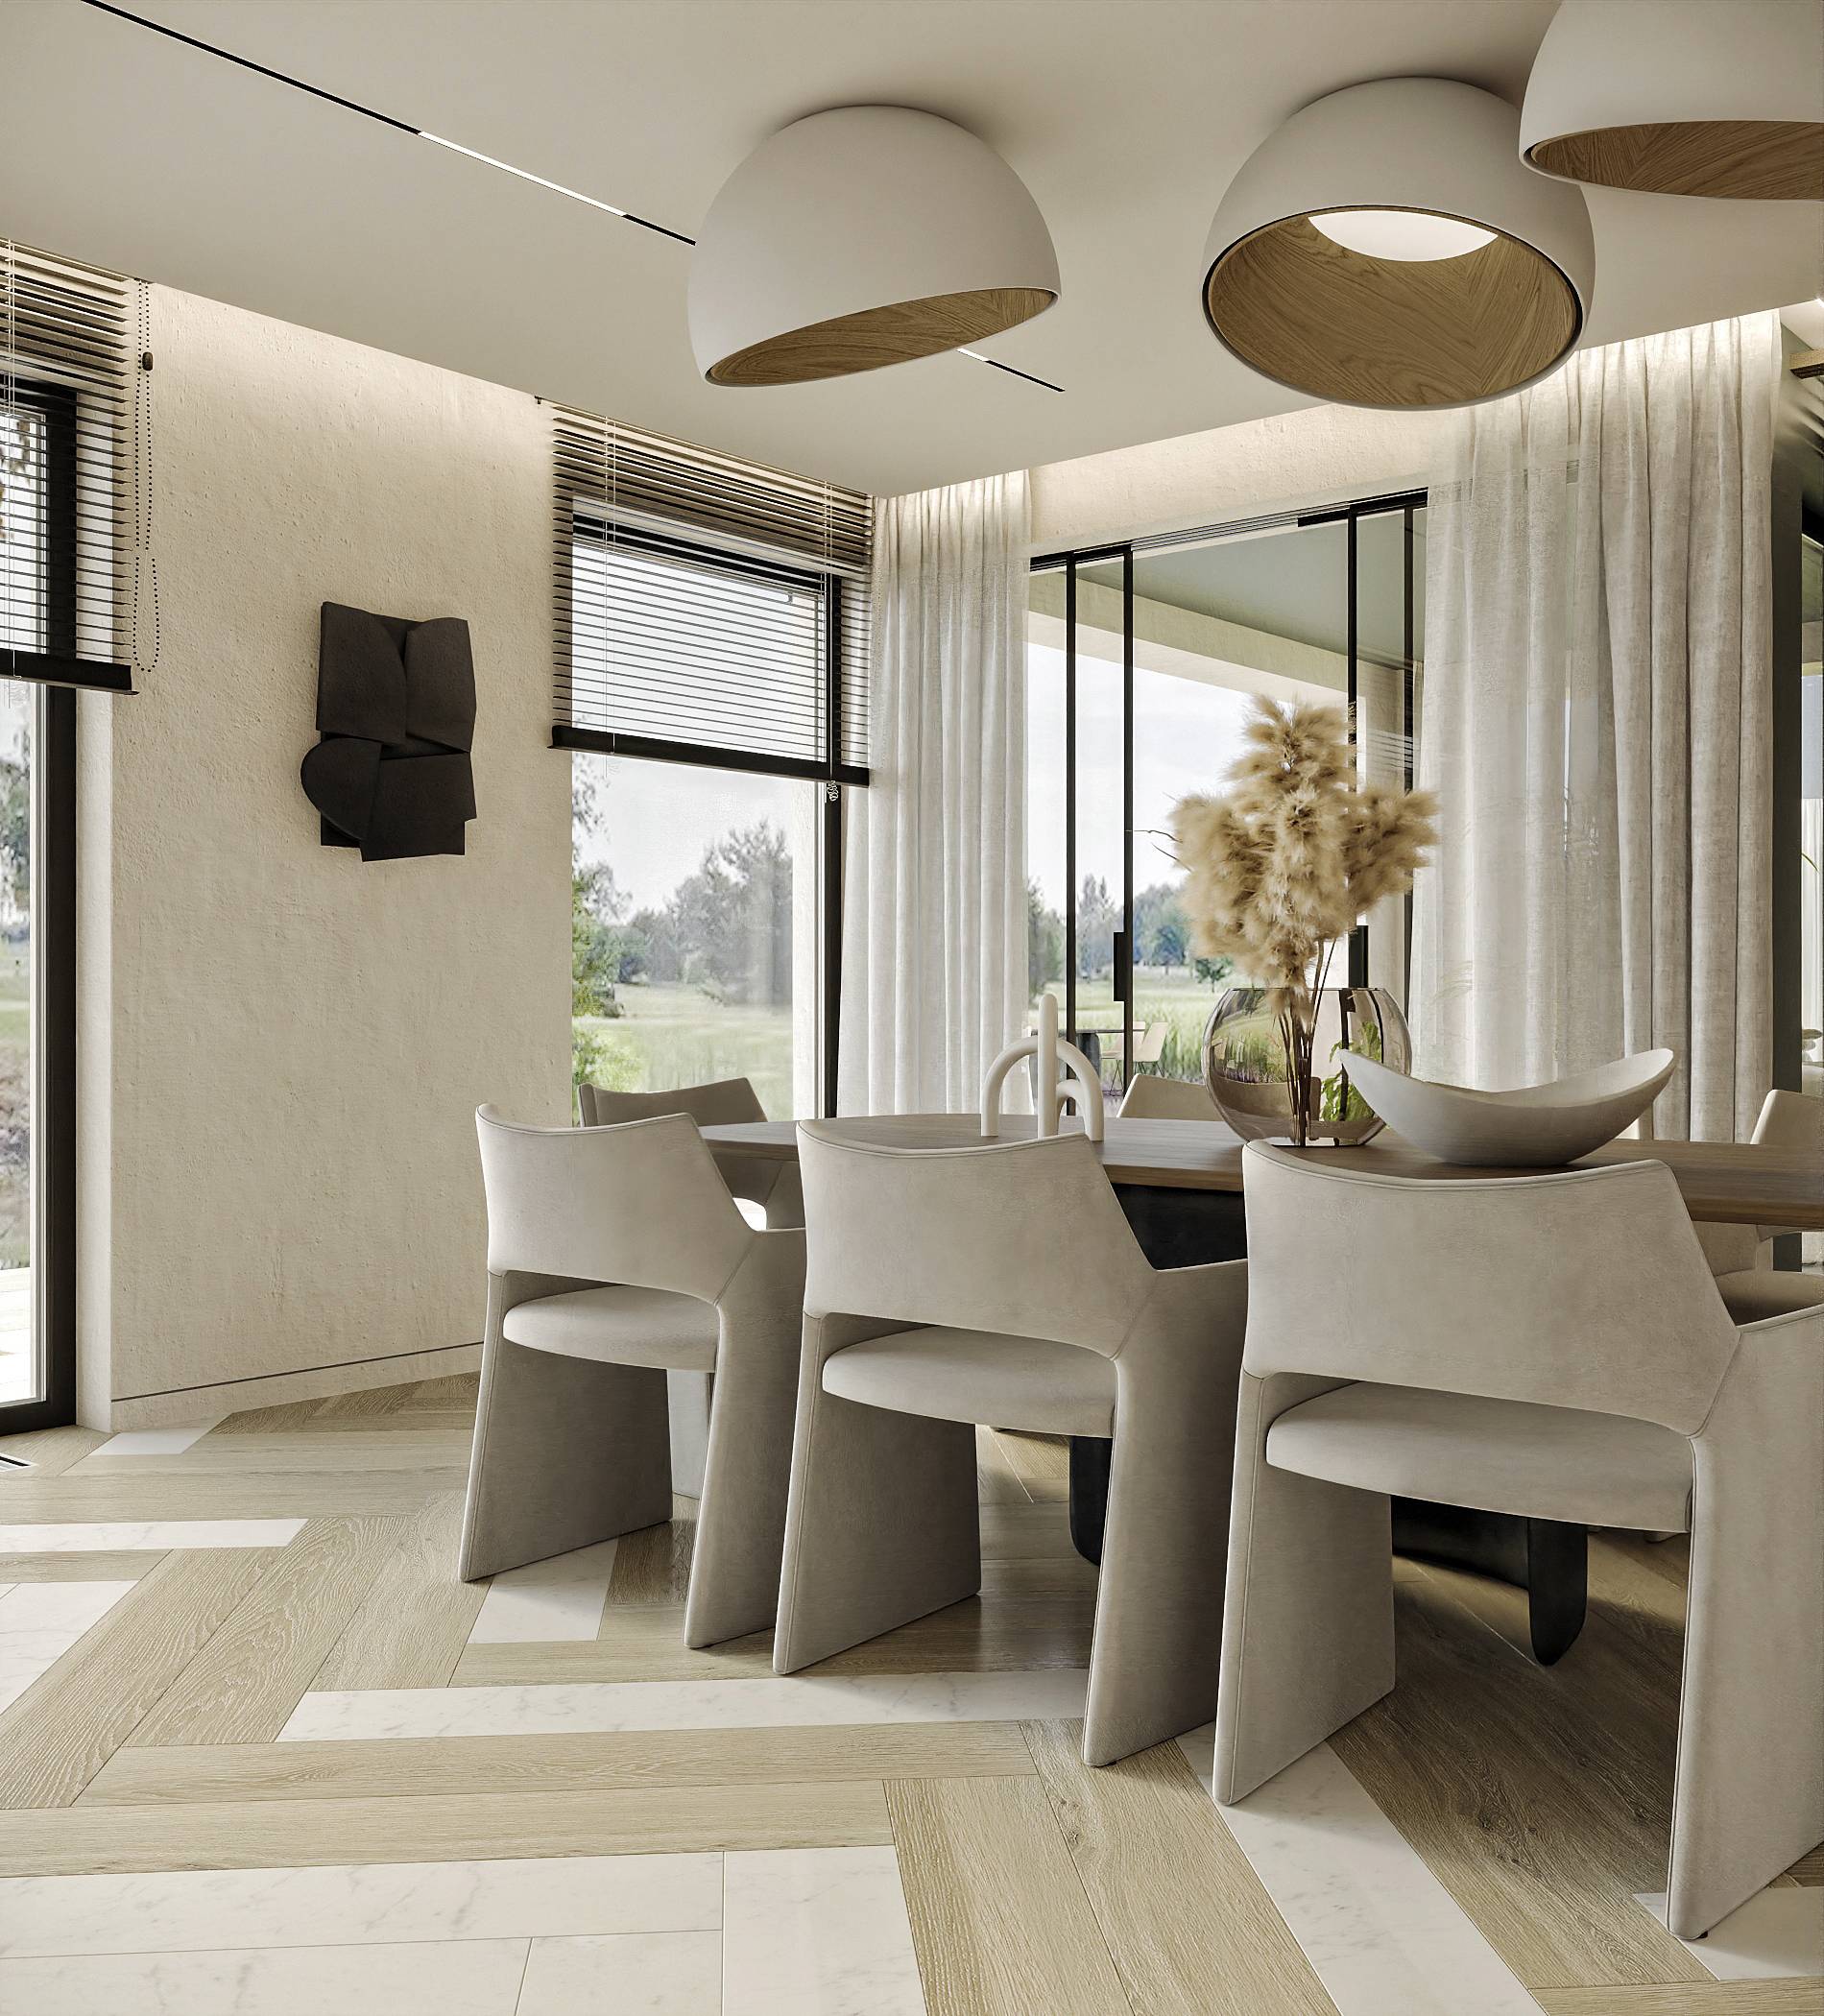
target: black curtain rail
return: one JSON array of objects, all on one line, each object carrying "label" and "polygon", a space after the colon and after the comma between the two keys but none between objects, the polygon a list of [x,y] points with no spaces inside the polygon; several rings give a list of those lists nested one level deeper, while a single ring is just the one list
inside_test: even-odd
[{"label": "black curtain rail", "polygon": [[1380,495],[1300,514],[1294,522],[1301,528],[1424,508],[1428,500],[1428,492],[1421,490]]},{"label": "black curtain rail", "polygon": [[864,787],[870,783],[870,772],[866,766],[764,755],[749,750],[655,738],[614,731],[596,731],[563,722],[552,726],[550,746],[556,748],[815,781],[839,783]]}]

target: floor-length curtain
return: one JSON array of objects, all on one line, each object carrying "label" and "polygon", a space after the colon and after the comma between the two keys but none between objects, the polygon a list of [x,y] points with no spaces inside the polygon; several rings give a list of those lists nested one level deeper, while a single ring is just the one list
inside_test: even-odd
[{"label": "floor-length curtain", "polygon": [[1680,1065],[1652,1116],[1661,1135],[1727,1140],[1749,1128],[1771,1075],[1770,564],[1772,420],[1780,350],[1778,318],[1766,314],[1588,350],[1538,387],[1460,414],[1428,511],[1427,640],[1419,774],[1441,798],[1440,847],[1416,886],[1412,1006],[1419,1069],[1431,1077],[1489,1088],[1542,1081],[1650,1046],[1672,1047]]},{"label": "floor-length curtain", "polygon": [[840,1108],[845,1112],[969,1111],[977,1103],[984,1068],[1014,1032],[1026,1007],[1024,876],[1024,641],[1029,518],[1023,471],[882,501],[876,506],[869,789],[849,793],[839,1065]]}]

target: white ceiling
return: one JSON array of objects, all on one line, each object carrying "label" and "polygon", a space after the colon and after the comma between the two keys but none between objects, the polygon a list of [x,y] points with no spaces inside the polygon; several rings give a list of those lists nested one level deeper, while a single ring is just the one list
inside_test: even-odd
[{"label": "white ceiling", "polygon": [[[1025,180],[1052,228],[1065,281],[1060,304],[984,348],[1067,387],[1059,396],[952,355],[812,387],[711,389],[696,377],[684,324],[687,249],[68,0],[0,0],[0,233],[726,449],[886,493],[1218,426],[1308,403],[1246,372],[1207,334],[1196,295],[1202,240],[1228,177],[1275,123],[1311,98],[1355,81],[1401,73],[1452,76],[1518,98],[1554,0],[132,0],[137,12],[691,233],[727,173],[769,132],[814,109],[853,102],[905,103],[955,119],[996,147]],[[1824,286],[1824,205],[1705,203],[1595,190],[1598,286],[1589,339],[1599,342],[1793,301]]]}]

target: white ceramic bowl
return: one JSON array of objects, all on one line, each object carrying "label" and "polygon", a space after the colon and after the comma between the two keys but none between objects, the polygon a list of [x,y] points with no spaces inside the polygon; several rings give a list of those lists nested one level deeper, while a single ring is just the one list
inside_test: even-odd
[{"label": "white ceramic bowl", "polygon": [[1349,1075],[1388,1128],[1414,1145],[1446,1162],[1474,1166],[1555,1166],[1570,1163],[1615,1139],[1645,1111],[1671,1075],[1676,1060],[1672,1050],[1662,1048],[1619,1060],[1552,1083],[1502,1092],[1483,1092],[1409,1077],[1367,1057],[1349,1052]]}]

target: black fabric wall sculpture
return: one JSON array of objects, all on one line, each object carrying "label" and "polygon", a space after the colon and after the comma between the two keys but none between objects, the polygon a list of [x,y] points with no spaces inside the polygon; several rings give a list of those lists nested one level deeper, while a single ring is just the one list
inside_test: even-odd
[{"label": "black fabric wall sculpture", "polygon": [[305,755],[300,770],[304,792],[322,816],[322,841],[324,846],[359,847],[364,861],[465,853],[465,824],[476,816],[470,756],[476,701],[468,624],[456,617],[409,622],[326,602],[322,606],[317,721],[321,741]]}]

